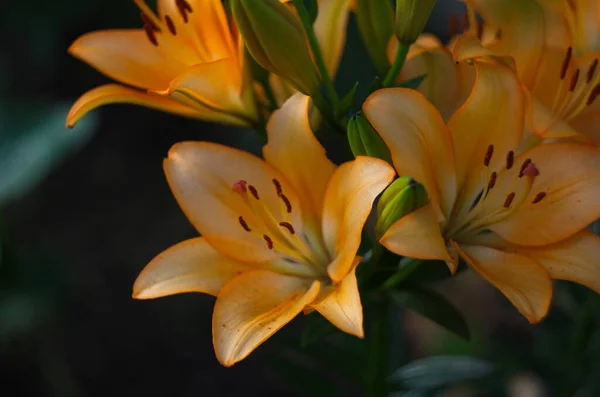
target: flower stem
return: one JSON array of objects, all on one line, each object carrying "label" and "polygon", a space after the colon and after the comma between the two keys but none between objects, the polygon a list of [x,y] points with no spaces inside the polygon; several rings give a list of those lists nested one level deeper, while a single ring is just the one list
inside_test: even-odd
[{"label": "flower stem", "polygon": [[410,47],[410,45],[404,43],[400,43],[398,48],[396,54],[394,61],[383,82],[383,87],[389,87],[394,84],[395,81],[403,66]]},{"label": "flower stem", "polygon": [[389,348],[389,318],[390,310],[388,298],[384,298],[381,302],[378,302],[371,325],[369,338],[370,342],[369,357],[366,378],[366,397],[385,397],[388,391],[386,381],[388,376]]},{"label": "flower stem", "polygon": [[308,40],[315,58],[319,70],[329,99],[334,107],[335,109],[339,104],[339,99],[331,78],[329,74],[322,54],[321,49],[308,13],[303,0],[292,0],[307,34]]}]

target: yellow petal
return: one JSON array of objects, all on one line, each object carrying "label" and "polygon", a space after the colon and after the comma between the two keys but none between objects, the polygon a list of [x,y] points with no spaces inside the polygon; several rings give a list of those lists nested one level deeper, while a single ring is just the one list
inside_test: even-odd
[{"label": "yellow petal", "polygon": [[299,196],[305,215],[312,217],[313,224],[320,227],[324,201],[327,185],[336,167],[326,156],[326,152],[314,135],[309,124],[309,97],[298,93],[286,101],[282,108],[273,113],[267,125],[268,143],[263,150],[264,157],[266,161],[281,172],[294,187]]},{"label": "yellow petal", "polygon": [[[516,244],[538,246],[555,243],[576,233],[600,217],[600,148],[574,143],[555,143],[538,146],[520,156],[515,160],[515,164],[520,164],[529,157],[541,174],[536,178],[526,203],[513,215],[501,222],[491,226],[491,229],[507,240]],[[539,192],[547,193],[545,197],[537,203],[531,203]]]},{"label": "yellow petal", "polygon": [[344,50],[346,39],[346,32],[348,23],[349,9],[351,0],[320,0],[318,14],[314,24],[314,28],[324,59],[326,66],[330,76],[335,76],[337,70]]},{"label": "yellow petal", "polygon": [[523,136],[525,109],[525,100],[521,85],[512,69],[498,61],[480,58],[475,63],[477,77],[472,93],[465,103],[452,117],[448,123],[454,142],[457,178],[460,194],[455,211],[461,216],[468,211],[481,190],[482,174],[485,168],[484,162],[489,146],[493,145],[493,155],[489,164],[489,169],[496,170],[504,166],[508,152],[517,149]]},{"label": "yellow petal", "polygon": [[586,230],[583,230],[571,237],[554,244],[536,248],[518,247],[517,252],[529,257],[537,262],[547,270],[553,279],[566,280],[578,283],[600,293],[600,264],[598,260],[600,257],[600,237]]},{"label": "yellow petal", "polygon": [[92,32],[79,37],[70,47],[68,52],[72,55],[87,63],[109,77],[126,84],[145,89],[163,89],[168,86],[170,81],[184,70],[189,60],[189,56],[181,58],[169,56],[170,52],[165,52],[161,45],[155,47],[148,39],[144,31],[131,29],[132,30],[113,30]]},{"label": "yellow petal", "polygon": [[488,281],[501,291],[530,323],[537,323],[548,313],[552,295],[552,285],[550,276],[546,270],[533,260],[521,255],[505,252],[484,246],[470,245],[457,245],[460,254],[468,264],[472,268]]},{"label": "yellow petal", "polygon": [[575,137],[579,135],[578,131],[572,127],[569,123],[543,104],[537,99],[528,94],[527,122],[531,132],[537,137],[545,139],[554,139]]},{"label": "yellow petal", "polygon": [[322,300],[318,303],[311,306],[320,313],[334,325],[344,332],[363,338],[364,334],[363,327],[363,316],[361,300],[354,268],[346,276],[341,282],[334,286],[331,292]]},{"label": "yellow petal", "polygon": [[368,97],[363,106],[363,110],[368,119],[378,132],[390,149],[395,167],[399,175],[411,176],[425,186],[434,208],[439,218],[449,217],[454,201],[456,192],[455,169],[452,140],[450,133],[439,112],[426,99],[423,95],[413,90],[400,88],[378,90]]},{"label": "yellow petal", "polygon": [[322,231],[325,242],[332,260],[327,269],[330,278],[335,282],[342,280],[350,271],[360,244],[362,229],[371,211],[373,202],[378,195],[385,189],[392,180],[395,174],[394,170],[385,161],[375,158],[359,156],[355,160],[343,164],[336,169],[328,184],[324,204]]},{"label": "yellow petal", "polygon": [[138,90],[114,84],[110,84],[95,88],[87,92],[78,99],[72,106],[67,116],[67,126],[72,127],[83,117],[89,112],[100,106],[111,104],[125,103],[143,106],[183,116],[223,122],[231,124],[244,125],[245,121],[227,114],[212,111],[208,109],[203,109],[199,107],[193,108],[168,98],[157,95],[144,93]]},{"label": "yellow petal", "polygon": [[380,241],[387,249],[399,255],[421,259],[426,259],[452,261],[447,249],[438,220],[431,203],[421,208],[408,214],[397,221],[389,228]]},{"label": "yellow petal", "polygon": [[233,279],[222,288],[219,294],[214,308],[213,323],[213,342],[217,358],[224,366],[230,366],[243,359],[273,334],[289,322],[317,297],[320,287],[320,282],[314,281],[311,286],[305,279],[286,276],[264,270],[257,270],[245,273]]},{"label": "yellow petal", "polygon": [[201,292],[213,295],[217,295],[222,286],[237,275],[248,269],[247,265],[227,258],[211,247],[205,239],[200,237],[184,241],[169,248],[153,259],[143,270],[136,279],[133,289],[133,297],[137,299],[148,299],[188,292]]},{"label": "yellow petal", "polygon": [[267,262],[275,259],[276,253],[268,248],[260,232],[249,232],[241,225],[239,217],[242,216],[251,229],[261,230],[261,225],[240,194],[233,192],[233,185],[242,179],[257,189],[260,204],[277,215],[286,209],[285,204],[278,195],[273,179],[278,181],[292,208],[292,222],[298,234],[302,236],[302,215],[298,200],[293,188],[279,172],[257,157],[245,152],[209,142],[184,142],[173,145],[164,164],[164,168],[171,190],[188,218],[200,233],[220,252],[234,259],[244,262]]}]

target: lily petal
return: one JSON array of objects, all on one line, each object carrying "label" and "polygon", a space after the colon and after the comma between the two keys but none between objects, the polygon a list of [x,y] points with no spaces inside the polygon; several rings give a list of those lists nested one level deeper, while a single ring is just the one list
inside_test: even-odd
[{"label": "lily petal", "polygon": [[233,279],[222,288],[215,303],[213,319],[213,342],[217,358],[224,366],[230,366],[243,359],[273,334],[289,322],[317,297],[320,287],[320,282],[314,281],[311,286],[305,279],[281,275],[265,270],[258,270],[245,273]]},{"label": "lily petal", "polygon": [[443,237],[441,233],[441,229],[434,210],[431,204],[428,204],[402,217],[389,228],[380,241],[381,244],[391,251],[399,255],[421,259],[443,260],[449,262],[453,261],[450,254],[449,254]]},{"label": "lily petal", "polygon": [[439,112],[434,107],[423,95],[413,90],[400,88],[392,88],[379,90],[369,96],[363,106],[363,110],[368,119],[378,132],[390,149],[395,167],[399,175],[408,175],[414,178],[426,188],[434,209],[440,219],[449,217],[456,194],[455,168],[452,137]]},{"label": "lily petal", "polygon": [[[79,37],[70,47],[68,53],[87,63],[107,76],[120,82],[140,88],[149,89],[163,89],[168,86],[170,81],[185,70],[186,65],[196,63],[197,59],[191,54],[183,52],[176,57],[162,49],[167,45],[155,47],[151,44],[143,30],[136,29],[128,30],[112,30],[92,32]],[[165,35],[157,33],[159,40],[163,40]],[[169,41],[169,48],[173,49],[178,47],[173,47]]]},{"label": "lily petal", "polygon": [[266,161],[284,174],[297,191],[305,214],[313,217],[313,224],[320,227],[326,188],[336,167],[326,156],[326,152],[314,135],[310,126],[309,115],[309,104],[310,97],[298,93],[287,100],[281,108],[273,113],[267,125],[268,143],[263,150],[263,154]]},{"label": "lily petal", "polygon": [[384,161],[376,158],[359,156],[355,160],[343,164],[336,169],[328,184],[324,202],[322,231],[325,243],[333,260],[329,265],[327,270],[330,277],[335,283],[341,281],[350,271],[360,244],[362,229],[371,211],[374,200],[389,184],[394,177],[395,173],[392,167]]},{"label": "lily petal", "polygon": [[552,295],[552,285],[550,275],[546,270],[533,260],[524,256],[505,252],[484,246],[468,245],[460,245],[456,244],[455,247],[468,264],[483,277],[501,291],[530,323],[537,323],[548,313]]},{"label": "lily petal", "polygon": [[72,127],[89,112],[102,105],[123,103],[139,105],[171,113],[182,116],[223,122],[240,125],[245,125],[244,121],[230,115],[213,111],[209,109],[199,107],[193,108],[168,98],[157,95],[144,93],[138,90],[115,84],[109,84],[92,89],[81,96],[72,106],[68,113],[66,123],[68,127]]},{"label": "lily petal", "polygon": [[[573,143],[555,143],[538,146],[516,158],[515,164],[520,164],[527,159],[531,159],[540,173],[536,178],[527,201],[513,215],[489,228],[510,242],[528,246],[540,246],[555,243],[578,232],[600,217],[600,149],[592,146]],[[533,204],[534,197],[542,191],[546,194],[542,200]]]},{"label": "lily petal", "polygon": [[351,0],[320,0],[318,14],[313,27],[322,52],[326,66],[330,76],[335,76],[337,70],[342,56],[345,45],[349,12]]},{"label": "lily petal", "polygon": [[148,299],[188,292],[201,292],[216,296],[223,285],[244,271],[248,269],[247,265],[232,260],[224,256],[214,249],[204,238],[200,237],[184,241],[171,247],[154,258],[143,270],[136,279],[133,289],[133,297],[137,299]]},{"label": "lily petal", "polygon": [[278,215],[287,209],[285,204],[277,194],[273,179],[278,181],[292,208],[293,225],[300,234],[302,214],[296,194],[293,188],[279,172],[257,157],[245,152],[209,142],[182,142],[173,146],[164,162],[164,168],[171,190],[188,218],[201,234],[220,252],[234,259],[244,262],[267,262],[276,259],[276,253],[267,247],[261,233],[248,232],[241,224],[239,217],[243,217],[250,229],[260,229],[261,225],[240,194],[233,191],[233,185],[242,180],[255,187],[258,193],[259,204]]},{"label": "lily petal", "polygon": [[468,211],[481,190],[482,179],[481,174],[485,172],[484,160],[489,147],[493,145],[493,154],[488,165],[491,170],[497,170],[504,166],[508,152],[517,149],[523,136],[525,113],[525,100],[521,85],[513,70],[501,62],[489,59],[481,58],[475,61],[477,74],[476,81],[471,94],[465,103],[452,117],[448,123],[454,142],[457,178],[461,197],[457,201],[459,218]]},{"label": "lily petal", "polygon": [[[356,266],[341,282],[334,286],[330,294],[318,303],[311,306],[324,316],[328,320],[342,331],[356,336],[360,338],[364,338],[363,323],[363,315],[362,306],[355,273]],[[358,258],[359,263],[362,258]]]}]

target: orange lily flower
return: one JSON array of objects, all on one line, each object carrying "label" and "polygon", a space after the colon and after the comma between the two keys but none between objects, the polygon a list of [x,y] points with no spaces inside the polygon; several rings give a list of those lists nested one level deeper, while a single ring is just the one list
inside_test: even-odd
[{"label": "orange lily flower", "polygon": [[402,218],[391,226],[380,240],[382,244],[395,253],[415,258],[444,260],[454,273],[460,257],[473,269],[499,289],[530,322],[538,322],[547,314],[552,294],[552,278],[574,281],[600,292],[600,269],[597,259],[600,255],[600,237],[583,229],[600,216],[600,148],[576,143],[550,143],[537,146],[521,154],[515,153],[523,137],[526,99],[514,70],[499,59],[481,57],[474,60],[476,79],[471,95],[446,123],[438,111],[417,91],[398,88],[381,90],[372,94],[363,105],[364,113],[390,148],[396,170],[401,175],[410,175],[425,186],[430,198],[430,203]]},{"label": "orange lily flower", "polygon": [[124,85],[110,84],[98,87],[86,93],[75,102],[67,117],[67,126],[72,126],[87,113],[99,106],[114,103],[132,103],[184,116],[250,127],[258,122],[259,117],[250,79],[245,70],[242,43],[238,33],[229,25],[221,0],[158,0],[158,16],[141,0],[134,0],[142,13],[144,29],[98,31],[86,34],[77,39],[69,49],[69,53]]},{"label": "orange lily flower", "polygon": [[203,237],[187,240],[168,249],[150,262],[135,281],[133,296],[139,300],[186,292],[201,292],[217,296],[213,318],[213,340],[217,358],[226,367],[244,358],[269,337],[303,310],[316,310],[341,330],[359,337],[363,337],[362,310],[354,269],[362,258],[355,256],[361,240],[361,230],[370,212],[374,199],[393,179],[395,172],[385,161],[368,157],[361,157],[337,167],[330,162],[310,129],[308,117],[309,98],[297,93],[273,114],[267,126],[269,142],[264,149],[264,161],[246,152],[207,142],[183,142],[173,147],[163,165],[172,191],[187,216]]}]

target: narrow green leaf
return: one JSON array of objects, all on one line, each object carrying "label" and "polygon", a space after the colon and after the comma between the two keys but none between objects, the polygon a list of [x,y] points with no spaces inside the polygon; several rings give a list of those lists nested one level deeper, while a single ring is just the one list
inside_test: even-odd
[{"label": "narrow green leaf", "polygon": [[396,370],[388,380],[404,389],[415,390],[433,390],[467,381],[484,377],[492,373],[494,369],[493,365],[486,361],[472,357],[460,356],[434,356],[414,361]]},{"label": "narrow green leaf", "polygon": [[338,106],[335,112],[336,117],[338,118],[348,113],[352,106],[356,95],[359,84],[357,81],[349,92],[343,97]]},{"label": "narrow green leaf", "polygon": [[316,20],[317,19],[319,10],[318,5],[318,1],[316,0],[308,0],[308,4],[307,9],[309,16],[310,23],[313,24]]},{"label": "narrow green leaf", "polygon": [[460,312],[443,296],[435,292],[420,288],[412,287],[409,289],[401,289],[390,291],[389,294],[394,302],[404,308],[410,309],[426,317],[464,339],[468,340],[470,337],[468,326]]},{"label": "narrow green leaf", "polygon": [[328,336],[336,332],[337,328],[321,315],[317,311],[307,316],[306,323],[301,336],[301,347],[306,348]]},{"label": "narrow green leaf", "polygon": [[418,76],[404,81],[397,85],[396,87],[403,88],[417,89],[427,76],[426,74],[423,74]]}]

